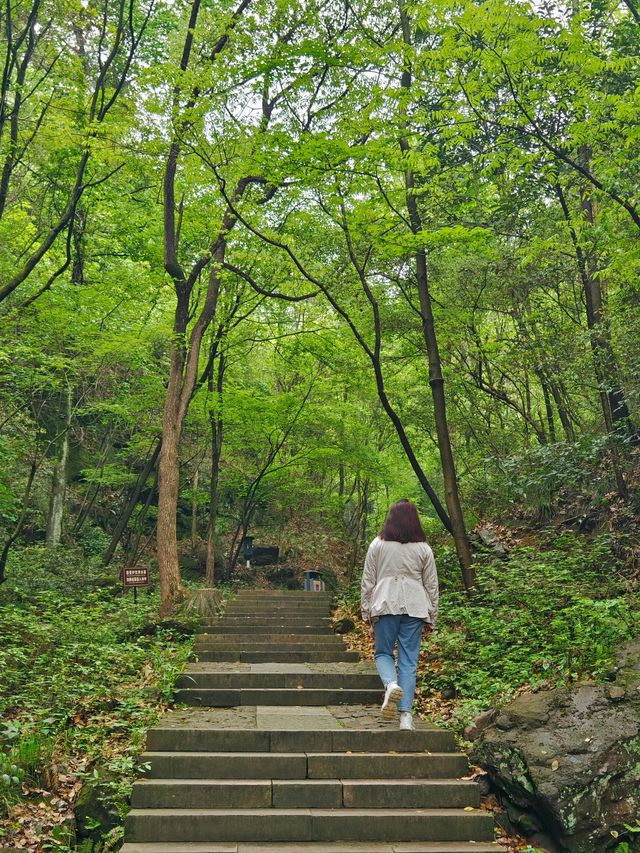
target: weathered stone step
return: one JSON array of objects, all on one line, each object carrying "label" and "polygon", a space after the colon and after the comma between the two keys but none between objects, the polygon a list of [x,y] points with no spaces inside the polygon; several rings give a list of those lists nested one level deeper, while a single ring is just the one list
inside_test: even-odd
[{"label": "weathered stone step", "polygon": [[224,614],[233,615],[244,615],[253,616],[264,615],[281,616],[285,618],[296,615],[328,617],[331,612],[331,606],[326,604],[311,605],[296,603],[291,605],[261,605],[257,606],[253,605],[241,604],[236,605],[228,604],[224,609]]},{"label": "weathered stone step", "polygon": [[331,593],[327,591],[321,592],[312,592],[300,589],[301,590],[270,589],[248,590],[239,590],[233,600],[239,600],[254,599],[260,601],[267,599],[277,599],[290,600],[299,598],[305,600],[326,600],[331,601],[333,597]]},{"label": "weathered stone step", "polygon": [[235,662],[258,663],[274,662],[285,663],[303,663],[356,662],[359,658],[358,653],[339,649],[332,651],[316,651],[315,649],[306,651],[284,650],[280,647],[274,647],[275,651],[214,651],[200,648],[191,658],[204,662]]},{"label": "weathered stone step", "polygon": [[270,607],[282,607],[290,609],[296,607],[333,607],[334,603],[331,596],[299,596],[289,595],[283,596],[271,595],[267,598],[259,598],[248,596],[239,597],[231,599],[224,604],[225,607],[239,607],[254,608],[257,610],[266,609]]},{"label": "weathered stone step", "polygon": [[316,753],[390,753],[454,752],[456,748],[455,738],[451,732],[436,728],[407,731],[396,729],[370,729],[294,730],[188,728],[180,727],[155,727],[147,733],[147,749],[151,752],[210,752],[301,753],[308,751]]},{"label": "weathered stone step", "polygon": [[327,624],[319,625],[308,625],[304,624],[294,625],[290,623],[272,623],[258,622],[247,624],[230,623],[223,618],[202,624],[202,629],[204,633],[230,634],[235,633],[249,635],[260,634],[283,635],[301,635],[330,633],[331,631]]},{"label": "weathered stone step", "polygon": [[378,674],[331,672],[232,672],[206,671],[188,667],[178,678],[176,684],[179,689],[235,690],[264,689],[304,690],[313,689],[336,690],[373,690],[380,694],[382,687]]},{"label": "weathered stone step", "polygon": [[119,853],[503,853],[504,848],[496,842],[436,842],[422,841],[402,842],[398,841],[376,842],[339,841],[335,842],[297,842],[292,843],[244,842],[175,843],[165,844],[126,843]]},{"label": "weathered stone step", "polygon": [[131,803],[133,808],[177,808],[182,809],[233,808],[252,809],[275,808],[355,808],[359,809],[400,808],[459,808],[478,807],[480,803],[480,787],[473,782],[456,780],[342,780],[338,779],[316,780],[197,780],[187,779],[155,780],[149,779],[134,783]]},{"label": "weathered stone step", "polygon": [[206,630],[210,627],[220,625],[229,626],[235,626],[246,629],[256,626],[264,626],[277,631],[285,629],[290,633],[297,633],[300,628],[312,628],[319,632],[331,627],[331,621],[327,618],[319,619],[315,617],[308,619],[301,617],[291,620],[282,620],[278,618],[263,617],[259,619],[251,617],[236,617],[224,616],[219,619],[201,623],[201,630]]},{"label": "weathered stone step", "polygon": [[276,706],[304,706],[350,704],[359,704],[370,705],[379,702],[381,696],[382,688],[376,689],[329,689],[315,688],[305,689],[253,688],[223,689],[185,688],[177,690],[174,695],[176,702],[205,707],[227,707],[263,705]]},{"label": "weathered stone step", "polygon": [[158,752],[149,751],[142,754],[141,761],[151,765],[146,778],[159,779],[332,779],[340,778],[357,779],[453,779],[463,775],[469,770],[466,755],[458,753],[414,753],[396,754],[374,753],[321,753],[179,752],[172,751]]},{"label": "weathered stone step", "polygon": [[294,644],[316,648],[321,644],[344,646],[343,641],[339,636],[332,633],[326,633],[314,635],[282,634],[265,633],[257,634],[252,634],[250,638],[246,638],[241,634],[235,634],[226,635],[222,632],[209,633],[205,632],[196,635],[196,644],[229,644],[239,647],[243,646],[249,649],[259,650],[264,645],[281,647]]},{"label": "weathered stone step", "polygon": [[296,614],[313,615],[328,615],[331,611],[331,606],[327,603],[310,604],[298,602],[291,604],[274,604],[270,603],[258,605],[243,603],[228,602],[224,609],[224,613],[244,615],[257,615],[262,613],[267,614],[287,616]]},{"label": "weathered stone step", "polygon": [[278,809],[230,810],[224,809],[132,809],[126,819],[126,831],[129,841],[204,841],[209,838],[234,841],[259,840],[267,838],[271,841],[385,840],[391,837],[407,841],[420,839],[445,840],[491,840],[493,836],[493,822],[491,816],[483,812],[446,809],[395,810],[391,809],[370,810]]},{"label": "weathered stone step", "polygon": [[294,599],[290,598],[282,599],[273,598],[265,599],[251,599],[243,597],[228,600],[224,602],[225,608],[268,609],[276,609],[291,610],[292,607],[299,608],[319,609],[323,608],[327,609],[333,607],[333,601],[329,598],[322,598],[318,599],[311,597]]},{"label": "weathered stone step", "polygon": [[208,620],[202,623],[203,626],[214,624],[237,625],[244,626],[256,624],[262,624],[282,626],[288,626],[292,629],[296,629],[300,626],[327,627],[331,621],[329,616],[323,616],[296,614],[295,616],[287,617],[262,613],[254,615],[246,615],[224,614],[223,616]]}]

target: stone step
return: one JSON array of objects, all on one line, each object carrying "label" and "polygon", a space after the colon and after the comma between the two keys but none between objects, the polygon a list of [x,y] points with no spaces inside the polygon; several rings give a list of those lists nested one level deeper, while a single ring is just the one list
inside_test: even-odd
[{"label": "stone step", "polygon": [[222,632],[209,633],[204,632],[196,635],[196,644],[205,644],[210,645],[229,644],[235,647],[245,647],[249,650],[260,650],[261,646],[265,645],[281,647],[291,645],[301,645],[317,649],[319,645],[344,646],[341,637],[332,633],[326,633],[314,635],[282,634],[265,633],[257,634],[252,634],[249,639],[241,634],[232,634],[226,635]]},{"label": "stone step", "polygon": [[333,597],[331,593],[327,591],[321,592],[312,592],[301,589],[296,590],[273,589],[269,590],[239,590],[236,594],[232,601],[254,599],[260,601],[267,599],[276,600],[274,599],[291,600],[295,599],[310,600],[323,600],[332,601]]},{"label": "stone step", "polygon": [[421,841],[403,842],[397,841],[375,842],[340,841],[334,842],[297,842],[292,843],[244,842],[237,844],[233,842],[217,842],[201,843],[195,842],[162,844],[127,843],[122,847],[120,853],[504,853],[505,848],[494,842],[437,842]]},{"label": "stone step", "polygon": [[302,614],[298,614],[286,616],[275,614],[267,614],[263,613],[251,615],[247,614],[242,614],[238,615],[229,613],[225,613],[220,617],[203,622],[202,625],[211,624],[236,624],[241,625],[264,624],[288,625],[293,628],[302,625],[311,625],[319,627],[327,627],[331,620],[329,616],[325,615],[319,616],[314,614],[310,615]]},{"label": "stone step", "polygon": [[378,674],[331,672],[231,672],[202,671],[192,668],[199,665],[191,665],[177,678],[176,685],[179,689],[236,690],[265,689],[278,690],[305,690],[312,689],[335,690],[373,690],[380,693],[383,688]]},{"label": "stone step", "polygon": [[286,595],[288,596],[271,596],[267,597],[243,596],[227,600],[223,606],[232,606],[253,607],[257,608],[266,607],[292,607],[296,606],[307,607],[331,607],[335,606],[335,600],[330,596],[312,596],[308,595],[298,596]]},{"label": "stone step", "polygon": [[248,617],[234,617],[226,615],[217,620],[211,620],[201,623],[201,629],[205,631],[208,627],[221,625],[228,626],[236,626],[242,628],[248,628],[259,625],[268,627],[277,630],[285,629],[292,633],[296,633],[301,628],[314,628],[320,632],[328,628],[333,629],[330,620],[326,618],[318,618],[314,617],[307,619],[300,617],[288,620],[284,620],[277,617],[262,617],[258,618]]},{"label": "stone step", "polygon": [[397,729],[342,729],[324,730],[240,729],[190,728],[180,727],[157,727],[149,730],[147,737],[147,749],[151,752],[214,752],[291,753],[311,751],[315,753],[390,753],[454,752],[456,748],[455,738],[451,732],[436,728],[401,731]]},{"label": "stone step", "polygon": [[245,689],[222,689],[190,688],[178,689],[174,695],[175,702],[204,707],[227,707],[263,705],[276,706],[305,706],[351,704],[371,705],[380,702],[383,687],[379,686],[377,690],[373,689],[295,689],[271,689],[267,688]]},{"label": "stone step", "polygon": [[148,751],[141,756],[141,762],[151,764],[146,778],[159,779],[352,779],[453,779],[464,775],[469,770],[466,755],[459,753],[406,753],[402,754],[380,753],[300,753],[202,752]]},{"label": "stone step", "polygon": [[224,605],[225,607],[234,606],[239,606],[258,609],[263,608],[278,607],[291,608],[299,606],[306,607],[324,607],[329,608],[335,606],[333,598],[329,596],[295,596],[291,595],[281,596],[272,595],[267,597],[243,596],[228,600]]},{"label": "stone step", "polygon": [[222,618],[216,621],[202,623],[202,632],[212,634],[230,634],[235,633],[249,635],[259,634],[286,635],[330,634],[331,630],[327,624],[321,625],[308,625],[304,624],[294,625],[287,623],[271,623],[258,622],[246,624],[229,623]]},{"label": "stone step", "polygon": [[271,613],[277,615],[292,615],[298,613],[328,615],[332,609],[332,605],[326,602],[312,603],[298,602],[281,604],[268,602],[267,603],[255,604],[244,602],[228,602],[224,608],[224,613],[233,612],[244,613],[252,615],[262,613]]},{"label": "stone step", "polygon": [[329,618],[331,614],[330,608],[325,605],[311,607],[306,605],[296,604],[292,605],[279,607],[271,606],[254,607],[245,605],[241,606],[227,606],[223,612],[225,616],[231,615],[241,617],[252,617],[267,616],[277,618],[313,617],[318,618]]},{"label": "stone step", "polygon": [[475,782],[455,780],[307,780],[235,780],[149,779],[136,782],[133,787],[131,804],[133,808],[162,808],[185,809],[230,808],[253,809],[276,808],[355,808],[359,809],[460,808],[478,807],[480,803],[480,788]]},{"label": "stone step", "polygon": [[491,816],[484,812],[452,809],[425,809],[415,810],[380,809],[376,810],[352,809],[258,809],[248,810],[208,809],[132,809],[126,817],[126,835],[130,842],[177,841],[205,841],[210,838],[222,841],[240,841],[259,840],[282,841],[383,840],[391,838],[407,841],[422,839],[461,841],[474,840],[487,841],[493,839],[493,822]]},{"label": "stone step", "polygon": [[332,651],[321,651],[311,650],[307,651],[283,650],[279,647],[275,647],[275,651],[215,651],[204,649],[198,651],[191,657],[202,662],[235,662],[258,663],[274,662],[287,663],[304,663],[355,662],[360,659],[357,653],[339,649]]}]

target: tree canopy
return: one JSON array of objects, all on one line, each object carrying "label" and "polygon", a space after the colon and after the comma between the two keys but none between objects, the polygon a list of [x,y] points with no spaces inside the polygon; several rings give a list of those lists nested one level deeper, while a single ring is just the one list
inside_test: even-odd
[{"label": "tree canopy", "polygon": [[52,548],[93,533],[103,537],[105,564],[156,554],[166,610],[181,598],[179,560],[185,542],[206,544],[209,583],[233,575],[242,536],[255,526],[282,533],[293,519],[341,531],[360,548],[393,498],[417,499],[431,533],[452,532],[467,588],[476,583],[468,531],[484,518],[523,512],[547,518],[584,491],[629,508],[633,495],[639,383],[639,17],[631,2],[527,3],[513,0],[413,2],[202,2],[33,0],[3,9],[0,115],[0,516],[3,530],[0,579],[13,548],[42,539]]}]

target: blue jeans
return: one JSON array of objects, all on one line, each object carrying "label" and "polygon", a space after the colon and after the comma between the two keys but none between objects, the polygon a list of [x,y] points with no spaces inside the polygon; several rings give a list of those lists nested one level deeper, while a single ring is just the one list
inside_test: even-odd
[{"label": "blue jeans", "polygon": [[[424,620],[404,614],[397,615],[382,615],[374,625],[375,639],[375,660],[377,669],[385,688],[391,682],[397,682],[403,691],[403,697],[398,703],[398,710],[402,712],[411,710],[415,693],[417,665],[424,624]],[[398,669],[397,673],[393,654],[396,640],[398,644]]]}]

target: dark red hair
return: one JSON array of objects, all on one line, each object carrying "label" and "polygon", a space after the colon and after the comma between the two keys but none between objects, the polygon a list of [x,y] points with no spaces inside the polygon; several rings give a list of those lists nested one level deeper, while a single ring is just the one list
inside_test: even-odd
[{"label": "dark red hair", "polygon": [[427,541],[419,518],[416,506],[406,499],[402,499],[391,506],[388,513],[379,536],[383,540],[403,543]]}]

